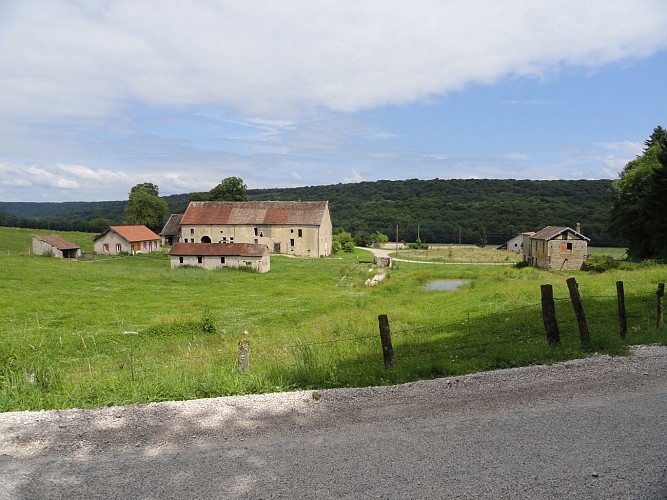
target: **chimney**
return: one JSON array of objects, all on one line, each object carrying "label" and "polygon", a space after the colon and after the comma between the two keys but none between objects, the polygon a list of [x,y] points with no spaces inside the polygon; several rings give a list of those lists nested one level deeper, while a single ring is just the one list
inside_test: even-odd
[{"label": "chimney", "polygon": [[576,224],[576,231],[579,233],[581,233],[581,225],[578,221]]}]

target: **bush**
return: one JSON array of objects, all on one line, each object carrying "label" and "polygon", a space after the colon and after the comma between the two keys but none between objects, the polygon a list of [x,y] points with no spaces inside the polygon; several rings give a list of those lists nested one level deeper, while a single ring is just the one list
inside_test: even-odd
[{"label": "bush", "polygon": [[620,261],[608,256],[603,257],[596,257],[590,258],[582,264],[582,270],[585,271],[601,273],[612,269],[616,269],[620,266]]}]

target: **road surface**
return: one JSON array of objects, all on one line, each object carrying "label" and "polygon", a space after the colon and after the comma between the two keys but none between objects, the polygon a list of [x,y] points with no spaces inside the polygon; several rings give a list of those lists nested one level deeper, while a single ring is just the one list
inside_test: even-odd
[{"label": "road surface", "polygon": [[387,387],[298,392],[82,410],[0,413],[0,499],[252,498],[395,499],[422,498],[667,499],[667,347],[638,347],[630,357],[599,356],[548,366],[535,366]]}]

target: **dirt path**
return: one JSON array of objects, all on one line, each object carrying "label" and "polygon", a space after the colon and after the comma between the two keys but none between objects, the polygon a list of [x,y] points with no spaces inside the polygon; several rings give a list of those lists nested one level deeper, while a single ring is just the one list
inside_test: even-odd
[{"label": "dirt path", "polygon": [[470,265],[497,266],[502,266],[513,265],[515,262],[502,262],[498,263],[488,262],[454,262],[432,261],[426,261],[412,260],[393,257],[390,255],[396,252],[395,250],[381,249],[368,247],[358,247],[358,248],[369,251],[376,257],[390,257],[397,262],[404,262],[418,264],[447,265]]}]

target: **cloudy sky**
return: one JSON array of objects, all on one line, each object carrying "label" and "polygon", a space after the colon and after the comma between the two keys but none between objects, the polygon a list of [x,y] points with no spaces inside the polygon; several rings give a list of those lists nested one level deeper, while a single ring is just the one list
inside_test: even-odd
[{"label": "cloudy sky", "polygon": [[624,164],[641,152],[643,142],[657,125],[667,126],[667,2],[663,0],[417,0],[286,0],[270,2],[255,0],[0,0],[0,201],[74,201],[126,199],[132,185],[153,181],[163,195],[209,190],[224,177],[240,176],[251,189],[344,183],[385,179],[432,178],[614,179]]}]

